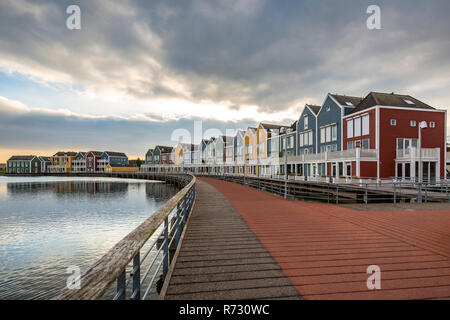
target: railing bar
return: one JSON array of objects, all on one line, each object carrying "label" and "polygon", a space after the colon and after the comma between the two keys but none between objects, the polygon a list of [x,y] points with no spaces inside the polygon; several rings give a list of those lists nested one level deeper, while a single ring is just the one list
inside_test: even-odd
[{"label": "railing bar", "polygon": [[164,256],[163,258],[160,262],[150,282],[142,298],[142,300],[145,300],[153,284],[155,278],[158,272],[161,267],[164,260]]},{"label": "railing bar", "polygon": [[165,241],[165,239],[161,245],[160,249],[158,251],[155,255],[151,263],[144,274],[144,275],[141,280],[141,286],[148,275],[149,271],[150,273],[151,268],[156,260],[160,253],[163,248],[163,244]]}]

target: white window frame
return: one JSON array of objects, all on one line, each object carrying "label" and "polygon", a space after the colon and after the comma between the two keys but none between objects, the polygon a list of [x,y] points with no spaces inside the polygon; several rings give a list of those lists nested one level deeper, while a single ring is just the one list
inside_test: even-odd
[{"label": "white window frame", "polygon": [[369,135],[370,133],[370,119],[369,114],[367,114],[362,116],[362,135]]},{"label": "white window frame", "polygon": [[347,120],[347,138],[353,138],[354,136],[354,132],[353,127],[354,129],[353,120],[354,119],[351,119]]},{"label": "white window frame", "polygon": [[361,117],[358,117],[354,119],[354,137],[358,137],[361,136]]}]

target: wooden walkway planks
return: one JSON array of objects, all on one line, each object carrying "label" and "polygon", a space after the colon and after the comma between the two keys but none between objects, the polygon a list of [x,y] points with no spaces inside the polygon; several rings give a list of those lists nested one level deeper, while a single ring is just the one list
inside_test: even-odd
[{"label": "wooden walkway planks", "polygon": [[[285,200],[275,196],[241,185],[213,179],[201,178],[221,191],[237,210],[278,263],[298,290],[307,299],[429,299],[450,297],[450,210],[440,211],[394,211],[360,212],[332,205]],[[369,291],[366,286],[367,275],[366,268],[373,264],[379,265],[382,272],[382,290]]]},{"label": "wooden walkway planks", "polygon": [[225,197],[213,187],[205,182],[199,181],[197,185],[196,201],[182,245],[168,288],[165,299],[190,299],[200,300],[219,299],[273,299],[277,298],[290,299],[301,299],[301,296],[273,258],[260,242],[239,214]]}]

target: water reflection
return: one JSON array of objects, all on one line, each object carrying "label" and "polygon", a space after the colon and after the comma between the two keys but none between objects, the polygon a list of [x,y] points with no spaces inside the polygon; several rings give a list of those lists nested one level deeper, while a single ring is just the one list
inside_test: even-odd
[{"label": "water reflection", "polygon": [[67,276],[66,272],[67,266],[78,265],[83,272],[122,238],[146,219],[177,192],[174,187],[163,183],[150,183],[136,180],[67,178],[56,181],[33,178],[17,181],[12,178],[5,179],[0,177],[0,188],[3,192],[0,198],[0,299],[45,299],[51,297],[65,286]]}]

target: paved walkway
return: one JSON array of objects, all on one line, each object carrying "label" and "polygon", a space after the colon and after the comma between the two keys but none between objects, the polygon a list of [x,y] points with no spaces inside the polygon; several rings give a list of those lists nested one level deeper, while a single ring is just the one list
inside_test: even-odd
[{"label": "paved walkway", "polygon": [[[301,295],[307,299],[417,299],[450,298],[450,210],[358,212],[350,209],[326,204],[290,201],[241,185],[214,179],[200,178],[198,201],[179,257],[187,257],[177,261],[173,278],[169,288],[169,298],[230,298],[228,291],[229,286],[241,286],[248,280],[230,282],[229,279],[240,279],[240,272],[253,275],[249,270],[265,264],[268,252]],[[203,274],[212,259],[220,259],[223,254],[240,260],[240,266],[234,274],[224,275],[220,278]],[[381,290],[368,290],[366,284],[367,276],[366,271],[369,265],[378,265],[381,269]],[[257,237],[246,238],[245,234],[251,234],[245,224],[228,224],[229,212],[222,206],[231,203]],[[214,241],[219,241],[224,234],[228,237],[228,250],[210,251]],[[179,283],[183,283],[193,292],[204,290],[201,297],[197,294],[176,296],[176,292],[182,292]],[[205,182],[217,189],[208,188],[209,209],[204,209],[204,198]],[[268,272],[262,278],[268,289],[272,288],[271,276]],[[249,294],[240,297],[238,288],[234,293],[236,298],[258,298],[263,296]],[[217,195],[217,190],[227,198],[216,203],[212,195]],[[283,278],[277,266],[270,262],[270,266],[277,270],[276,281]],[[279,296],[293,296],[290,285],[286,282],[286,293]],[[196,264],[186,264],[192,256],[200,257]],[[198,288],[189,283],[197,280],[202,287]],[[187,270],[199,276],[188,277]],[[198,233],[209,231],[209,237]],[[232,234],[239,240],[234,241],[230,238]],[[264,258],[257,258],[256,254],[263,254]],[[264,254],[260,243],[267,249]],[[234,214],[232,221],[239,221]],[[214,263],[210,268],[217,271]]]}]

